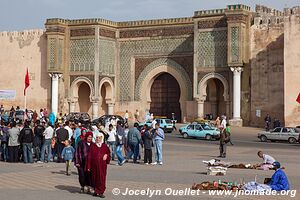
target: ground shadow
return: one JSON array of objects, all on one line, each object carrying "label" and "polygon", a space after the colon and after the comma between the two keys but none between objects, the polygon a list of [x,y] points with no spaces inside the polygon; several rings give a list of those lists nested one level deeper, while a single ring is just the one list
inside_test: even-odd
[{"label": "ground shadow", "polygon": [[80,188],[78,187],[72,186],[62,185],[59,185],[55,186],[55,188],[60,190],[67,191],[74,194],[76,193],[80,193]]},{"label": "ground shadow", "polygon": [[[65,175],[66,173],[66,171],[62,170],[58,171],[51,171],[52,174],[58,174]],[[71,172],[72,175],[78,175],[78,173],[76,172]]]},{"label": "ground shadow", "polygon": [[207,172],[195,172],[195,174],[202,175],[207,175]]}]

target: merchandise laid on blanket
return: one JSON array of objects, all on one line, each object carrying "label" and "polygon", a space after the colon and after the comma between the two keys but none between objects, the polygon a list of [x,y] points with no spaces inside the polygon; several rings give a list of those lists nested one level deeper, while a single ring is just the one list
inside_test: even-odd
[{"label": "merchandise laid on blanket", "polygon": [[[265,178],[264,183],[257,183],[257,176],[255,176],[255,180],[247,183],[243,181],[237,182],[226,182],[221,180],[210,182],[203,182],[200,184],[193,183],[192,189],[197,190],[230,190],[235,191],[240,190],[249,191],[266,192],[274,190],[276,191],[289,190],[290,187],[288,179],[279,162],[275,161],[269,169],[275,170],[275,172],[271,178]],[[256,166],[260,167],[261,165],[253,165],[249,164],[245,165],[244,164],[234,165],[230,164],[232,163],[222,161],[217,159],[213,159],[208,161],[203,161],[203,163],[207,165],[207,175],[220,176],[225,176],[228,168],[249,169],[257,169]]]}]

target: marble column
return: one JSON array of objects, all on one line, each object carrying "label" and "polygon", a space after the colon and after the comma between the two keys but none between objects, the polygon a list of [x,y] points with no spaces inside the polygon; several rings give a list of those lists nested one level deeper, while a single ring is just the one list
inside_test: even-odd
[{"label": "marble column", "polygon": [[73,99],[74,100],[69,101],[69,113],[74,112],[75,112],[76,106],[77,101]]},{"label": "marble column", "polygon": [[233,118],[232,123],[237,126],[241,126],[242,121],[241,116],[241,74],[243,70],[243,68],[241,67],[231,67],[231,71],[233,72]]},{"label": "marble column", "polygon": [[92,101],[92,119],[94,119],[98,118],[98,112],[99,104],[99,100],[95,99]]},{"label": "marble column", "polygon": [[204,118],[204,99],[199,99],[201,98],[197,99],[196,98],[197,104],[197,117],[200,118]]},{"label": "marble column", "polygon": [[51,112],[55,112],[54,113],[56,117],[58,113],[58,98],[59,82],[59,78],[61,78],[62,74],[58,73],[50,73],[49,75],[51,78],[52,82],[51,99]]},{"label": "marble column", "polygon": [[113,115],[114,113],[114,105],[116,104],[112,103],[108,103],[108,115]]}]

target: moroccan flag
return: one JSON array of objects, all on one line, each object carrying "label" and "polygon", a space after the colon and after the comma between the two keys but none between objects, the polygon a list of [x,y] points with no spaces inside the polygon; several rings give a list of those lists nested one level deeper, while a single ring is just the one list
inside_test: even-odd
[{"label": "moroccan flag", "polygon": [[27,70],[25,77],[25,85],[24,92],[24,96],[26,96],[26,89],[30,86],[30,82],[29,78],[28,67]]},{"label": "moroccan flag", "polygon": [[300,92],[299,94],[296,101],[299,103],[300,103]]}]

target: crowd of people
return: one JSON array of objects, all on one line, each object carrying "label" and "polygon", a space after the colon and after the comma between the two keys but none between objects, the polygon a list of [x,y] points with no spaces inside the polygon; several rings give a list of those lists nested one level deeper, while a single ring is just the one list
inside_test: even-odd
[{"label": "crowd of people", "polygon": [[[163,165],[163,148],[164,132],[160,127],[160,123],[155,123],[150,128],[146,125],[140,128],[138,123],[134,123],[133,127],[129,127],[128,120],[124,124],[113,117],[112,119],[104,124],[82,124],[78,122],[67,121],[62,114],[53,119],[42,111],[38,118],[29,117],[22,120],[12,120],[7,122],[1,121],[0,136],[0,159],[5,162],[18,163],[16,162],[31,163],[43,163],[52,162],[65,163],[66,167],[66,175],[70,176],[73,162],[77,168],[81,187],[80,192],[85,193],[90,193],[103,198],[104,196],[107,165],[112,161],[116,160],[116,165],[121,166],[132,159],[135,164],[139,163],[143,160],[145,165]],[[153,153],[152,152],[155,147],[155,162],[152,162]],[[144,159],[141,158],[143,153]]]}]

